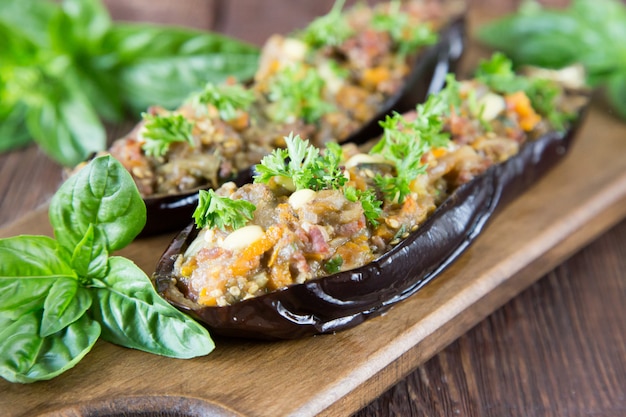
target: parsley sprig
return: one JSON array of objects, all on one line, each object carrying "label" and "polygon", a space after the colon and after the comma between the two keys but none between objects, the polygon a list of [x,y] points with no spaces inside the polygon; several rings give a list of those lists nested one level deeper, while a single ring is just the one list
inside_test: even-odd
[{"label": "parsley sprig", "polygon": [[200,111],[206,112],[206,106],[211,105],[216,108],[222,120],[231,120],[237,117],[237,110],[246,110],[255,100],[255,96],[253,91],[245,88],[239,84],[231,84],[216,85],[213,83],[207,83],[203,90],[191,96],[189,100],[193,107]]},{"label": "parsley sprig", "polygon": [[305,189],[311,189],[317,191],[325,189],[332,189],[343,190],[346,197],[349,201],[355,202],[359,201],[363,208],[366,219],[373,225],[378,225],[377,219],[382,215],[382,202],[377,199],[374,190],[370,189],[364,191],[346,186],[348,179],[344,174],[344,170],[340,164],[343,156],[341,146],[335,143],[328,143],[323,153],[297,135],[291,134],[285,138],[287,149],[277,149],[267,156],[256,166],[257,174],[254,182],[267,183],[275,176],[292,180],[296,190]]},{"label": "parsley sprig", "polygon": [[399,54],[403,56],[415,51],[421,46],[431,45],[437,41],[437,35],[427,24],[416,24],[412,22],[408,15],[400,11],[401,1],[395,0],[390,3],[389,10],[378,10],[372,20],[372,25],[375,30],[388,32],[393,40],[397,45],[397,50]]},{"label": "parsley sprig", "polygon": [[306,43],[312,47],[317,48],[325,46],[338,46],[348,38],[353,35],[354,31],[350,26],[342,13],[345,0],[337,0],[333,6],[329,13],[316,19],[310,23],[306,29],[300,32],[300,38]]},{"label": "parsley sprig", "polygon": [[269,116],[275,121],[291,123],[300,118],[307,123],[314,122],[325,114],[334,110],[334,106],[324,100],[323,91],[326,82],[317,71],[300,63],[295,63],[280,70],[270,82],[268,99],[272,102],[268,107]]},{"label": "parsley sprig", "polygon": [[253,218],[253,214],[256,209],[255,205],[247,200],[239,199],[235,200],[230,198],[217,195],[214,190],[200,190],[198,205],[193,214],[197,228],[212,227],[217,227],[223,230],[229,225],[232,229],[237,229],[243,227],[247,222]]},{"label": "parsley sprig", "polygon": [[538,113],[547,118],[551,125],[558,130],[564,130],[566,122],[575,116],[558,110],[556,101],[561,94],[561,88],[556,82],[546,79],[535,77],[527,77],[517,74],[513,69],[513,62],[502,53],[495,52],[490,59],[481,61],[476,71],[476,79],[482,82],[494,91],[501,93],[512,93],[518,91],[524,91],[529,98],[533,107]]},{"label": "parsley sprig", "polygon": [[433,147],[442,147],[447,145],[449,141],[449,134],[443,132],[443,116],[459,105],[458,84],[452,77],[448,77],[447,87],[438,94],[429,96],[427,102],[416,107],[417,117],[410,121],[397,112],[379,123],[384,128],[383,135],[377,144],[370,150],[370,154],[380,154],[387,160],[393,163],[395,167],[395,176],[377,174],[373,180],[383,193],[386,199],[402,203],[411,192],[410,184],[419,175],[425,172],[426,167],[421,161],[423,154]]},{"label": "parsley sprig", "polygon": [[142,113],[144,125],[141,131],[141,135],[145,141],[142,146],[146,155],[156,157],[163,156],[168,151],[171,144],[177,142],[187,142],[193,146],[194,142],[192,132],[194,126],[192,122],[180,114],[172,113],[165,115],[155,115]]},{"label": "parsley sprig", "polygon": [[384,130],[381,140],[371,149],[370,153],[382,155],[385,159],[393,163],[395,167],[395,175],[382,175],[378,173],[374,179],[376,184],[388,200],[402,203],[406,196],[410,194],[410,184],[417,176],[425,171],[426,167],[421,163],[421,159],[426,149],[424,145],[414,133],[406,129],[405,120],[398,112],[391,116],[387,116],[385,120],[380,123]]},{"label": "parsley sprig", "polygon": [[365,190],[361,190],[354,187],[345,187],[344,194],[349,201],[355,202],[359,201],[361,204],[366,218],[371,225],[375,227],[379,224],[378,220],[381,216],[383,211],[382,208],[382,201],[378,200],[376,193],[373,189],[369,188]]},{"label": "parsley sprig", "polygon": [[296,190],[305,189],[311,189],[317,191],[324,189],[340,189],[347,181],[340,166],[342,151],[339,145],[332,143],[327,144],[325,152],[321,155],[319,149],[309,144],[309,140],[302,140],[299,135],[291,134],[285,137],[286,149],[275,149],[271,154],[266,155],[256,167],[255,183],[268,183],[272,177],[282,177],[290,179],[293,183]]}]

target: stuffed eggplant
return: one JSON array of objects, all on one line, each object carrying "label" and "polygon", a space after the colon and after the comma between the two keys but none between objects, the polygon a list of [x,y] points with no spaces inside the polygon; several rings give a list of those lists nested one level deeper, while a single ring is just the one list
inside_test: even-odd
[{"label": "stuffed eggplant", "polygon": [[196,221],[181,232],[164,253],[152,277],[159,292],[169,302],[203,322],[217,334],[269,339],[291,338],[346,329],[380,313],[414,293],[457,258],[478,235],[496,211],[520,193],[564,157],[581,122],[588,99],[588,89],[552,79],[515,75],[507,58],[498,54],[481,64],[475,79],[460,82],[449,76],[446,88],[408,114],[389,116],[382,124],[385,130],[379,141],[358,146],[329,144],[322,153],[297,136],[287,136],[287,149],[274,151],[257,165],[254,183],[238,186],[229,182],[215,191],[204,192],[194,215]]},{"label": "stuffed eggplant", "polygon": [[284,147],[284,136],[292,132],[308,138],[318,147],[329,141],[358,143],[376,136],[381,131],[377,121],[393,110],[405,111],[422,101],[428,93],[441,89],[446,72],[453,70],[463,50],[464,20],[458,2],[393,1],[371,7],[360,5],[342,12],[340,0],[330,13],[312,22],[310,26],[289,36],[273,35],[263,46],[256,76],[250,83],[228,82],[223,85],[208,85],[174,111],[154,106],[143,114],[143,119],[128,135],[115,141],[108,151],[126,167],[133,177],[147,205],[148,219],[143,235],[179,229],[189,222],[197,201],[197,189],[217,188],[228,180],[243,184],[251,179],[251,168],[274,149]]}]

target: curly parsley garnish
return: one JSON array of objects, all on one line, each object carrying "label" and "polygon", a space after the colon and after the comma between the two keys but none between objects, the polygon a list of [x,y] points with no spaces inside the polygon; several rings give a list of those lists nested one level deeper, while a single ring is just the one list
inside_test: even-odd
[{"label": "curly parsley garnish", "polygon": [[340,165],[343,156],[341,146],[335,143],[328,143],[323,153],[297,135],[291,134],[285,138],[287,149],[277,149],[267,156],[256,166],[257,174],[254,182],[261,183],[267,183],[274,177],[281,177],[290,179],[293,183],[296,190],[305,189],[311,189],[317,191],[327,189],[343,190],[345,197],[350,201],[354,202],[359,201],[363,208],[366,219],[373,225],[378,225],[377,220],[382,213],[382,202],[377,200],[374,190],[359,191],[353,187],[345,187],[348,180],[344,173],[344,169]]},{"label": "curly parsley garnish", "polygon": [[155,115],[142,113],[142,117],[144,121],[144,125],[141,131],[141,135],[145,141],[142,146],[146,155],[154,157],[159,157],[166,154],[171,144],[177,142],[187,142],[192,145],[194,144],[192,133],[193,127],[193,123],[180,114],[171,113],[167,115]]},{"label": "curly parsley garnish", "polygon": [[199,111],[206,111],[206,105],[213,105],[217,110],[221,119],[226,121],[234,119],[237,115],[237,110],[246,110],[255,100],[255,96],[253,91],[246,88],[239,84],[232,84],[216,85],[212,83],[207,83],[203,90],[191,96],[190,101],[192,105]]},{"label": "curly parsley garnish", "polygon": [[532,77],[526,77],[515,73],[513,69],[513,62],[502,53],[497,52],[493,54],[489,60],[483,60],[480,62],[475,75],[477,79],[493,90],[500,93],[513,93],[519,91],[524,91],[530,100],[532,106],[538,113],[547,118],[551,125],[557,130],[564,130],[566,124],[574,115],[559,111],[557,107],[556,101],[561,94],[561,88],[557,83],[550,80]]},{"label": "curly parsley garnish", "polygon": [[314,122],[325,114],[334,110],[334,106],[323,100],[323,89],[325,85],[325,81],[314,68],[309,68],[302,64],[298,63],[286,67],[276,74],[270,83],[268,99],[272,102],[269,106],[269,116],[276,122],[292,122],[299,118],[303,119],[306,123]]},{"label": "curly parsley garnish", "polygon": [[286,149],[276,149],[270,154],[265,156],[256,167],[257,172],[254,181],[258,183],[268,183],[272,177],[282,177],[290,179],[293,183],[296,190],[305,189],[311,189],[316,191],[324,189],[339,189],[348,181],[339,165],[342,154],[341,147],[333,143],[329,143],[324,153],[320,154],[320,150],[309,144],[309,140],[302,140],[299,135],[291,134],[285,137]]},{"label": "curly parsley garnish", "polygon": [[193,214],[197,228],[212,227],[217,227],[223,230],[228,226],[237,229],[245,226],[248,221],[252,219],[256,206],[251,202],[241,199],[237,200],[217,195],[214,190],[199,190],[199,203]]},{"label": "curly parsley garnish", "polygon": [[363,208],[365,217],[372,226],[376,226],[379,224],[378,220],[382,214],[382,201],[377,199],[375,191],[372,189],[360,190],[353,187],[346,187],[344,191],[345,197],[350,201],[354,202],[359,201]]},{"label": "curly parsley garnish", "polygon": [[328,260],[324,265],[324,271],[328,273],[328,274],[332,274],[336,273],[340,271],[343,264],[343,259],[341,256],[337,255]]},{"label": "curly parsley garnish", "polygon": [[389,10],[378,10],[372,20],[372,25],[375,30],[389,33],[392,39],[397,45],[397,50],[400,55],[406,55],[416,51],[419,47],[434,44],[437,40],[437,35],[427,24],[417,24],[411,21],[408,15],[400,10],[401,2],[397,0],[393,0],[390,4]]},{"label": "curly parsley garnish", "polygon": [[384,130],[381,140],[371,149],[370,153],[382,155],[385,159],[393,163],[396,171],[395,175],[385,175],[377,174],[374,179],[376,184],[388,200],[402,203],[410,193],[410,184],[417,176],[425,171],[426,167],[421,163],[421,159],[426,149],[423,143],[415,133],[405,129],[404,119],[398,112],[391,116],[387,116],[385,120],[380,122]]},{"label": "curly parsley garnish", "polygon": [[307,28],[300,32],[299,37],[306,43],[312,47],[317,48],[325,46],[338,46],[348,38],[353,35],[354,31],[350,26],[342,13],[345,0],[337,0],[333,6],[330,12],[323,16],[319,17],[310,23]]},{"label": "curly parsley garnish", "polygon": [[386,199],[400,203],[411,193],[410,184],[419,175],[425,172],[426,167],[421,161],[422,155],[433,147],[442,147],[447,145],[449,141],[449,134],[443,132],[443,116],[453,110],[460,102],[457,83],[452,77],[448,77],[448,82],[445,89],[438,94],[429,96],[427,102],[416,107],[417,117],[413,120],[409,121],[400,114],[395,113],[379,123],[384,129],[383,135],[377,144],[370,150],[370,154],[379,154],[395,165],[396,176],[378,174],[374,179],[376,184],[383,193]]}]

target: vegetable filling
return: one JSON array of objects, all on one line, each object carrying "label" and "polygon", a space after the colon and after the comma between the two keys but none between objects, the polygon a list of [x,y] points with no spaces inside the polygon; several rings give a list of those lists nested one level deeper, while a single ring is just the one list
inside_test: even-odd
[{"label": "vegetable filling", "polygon": [[137,127],[125,137],[117,140],[108,151],[131,172],[143,197],[182,192],[208,186],[216,188],[256,164],[274,149],[286,147],[284,137],[292,132],[306,138],[321,148],[326,142],[341,142],[378,115],[392,96],[400,91],[420,51],[437,41],[437,31],[451,18],[440,3],[416,1],[406,2],[395,1],[370,7],[360,5],[342,12],[340,0],[328,14],[315,20],[305,29],[288,36],[275,35],[269,38],[262,50],[258,69],[250,86],[232,80],[221,85],[208,84],[203,91],[193,95],[179,108],[171,110],[156,106],[149,109]]},{"label": "vegetable filling", "polygon": [[201,229],[197,237],[175,261],[174,278],[186,287],[188,299],[205,306],[223,306],[313,279],[365,265],[384,254],[418,228],[454,190],[478,176],[491,166],[502,162],[517,154],[522,145],[550,131],[562,131],[586,100],[580,91],[568,91],[556,80],[514,74],[508,59],[497,53],[490,60],[482,62],[474,80],[457,81],[449,74],[446,88],[408,114],[393,114],[380,123],[385,132],[377,141],[363,145],[329,143],[321,150],[294,133],[284,136],[286,147],[266,155],[257,167],[254,183],[238,186],[228,182],[215,191],[203,191],[194,218]]}]

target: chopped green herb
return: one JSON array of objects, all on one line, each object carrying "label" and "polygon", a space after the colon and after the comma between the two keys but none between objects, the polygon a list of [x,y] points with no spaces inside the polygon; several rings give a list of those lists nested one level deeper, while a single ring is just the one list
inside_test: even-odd
[{"label": "chopped green herb", "polygon": [[319,150],[313,146],[309,146],[309,142],[301,139],[299,135],[294,136],[292,132],[285,139],[287,149],[274,149],[272,153],[264,157],[256,167],[257,174],[255,177],[255,182],[262,183],[267,183],[273,177],[283,177],[292,179],[297,189],[306,188],[300,181],[296,181],[298,177],[302,177],[304,168],[308,169],[319,155]]},{"label": "chopped green herb", "polygon": [[328,274],[332,274],[336,273],[340,271],[343,264],[343,259],[338,254],[327,261],[324,265],[324,269]]},{"label": "chopped green herb", "polygon": [[323,100],[323,89],[325,85],[325,81],[315,69],[307,67],[301,64],[291,64],[276,74],[270,83],[268,99],[272,102],[268,107],[268,114],[276,122],[293,122],[300,117],[307,123],[313,123],[325,114],[334,110],[334,106]]},{"label": "chopped green herb", "polygon": [[237,229],[243,227],[247,222],[253,218],[253,214],[256,209],[255,205],[248,201],[240,199],[236,200],[226,197],[222,197],[218,195],[212,190],[200,190],[198,206],[193,214],[197,228],[210,227],[217,227],[223,230],[228,226]]},{"label": "chopped green herb", "polygon": [[547,79],[543,79],[535,77],[526,77],[515,73],[513,69],[513,62],[502,53],[495,52],[489,60],[483,60],[480,62],[476,72],[476,78],[493,90],[500,93],[512,93],[518,91],[524,91],[529,98],[533,107],[538,113],[547,118],[551,125],[557,130],[563,130],[567,121],[571,119],[573,115],[561,112],[557,108],[556,101],[561,93],[561,87],[555,82]]},{"label": "chopped green herb", "polygon": [[431,45],[437,41],[437,36],[427,24],[416,24],[410,20],[408,15],[400,11],[401,1],[395,0],[390,3],[390,7],[388,11],[379,10],[373,18],[372,23],[374,29],[380,31],[388,32],[397,46],[398,53],[401,55],[406,55],[417,50],[420,46]]},{"label": "chopped green herb", "polygon": [[203,90],[193,95],[190,100],[193,106],[199,111],[206,111],[206,105],[213,105],[218,111],[222,120],[231,120],[237,117],[237,110],[246,110],[255,101],[254,91],[245,88],[239,84],[235,84],[231,85],[225,84],[218,86],[212,83],[207,83]]},{"label": "chopped green herb", "polygon": [[573,113],[562,112],[557,109],[556,101],[561,95],[561,87],[556,83],[547,79],[533,78],[525,91],[529,98],[534,109],[540,114],[546,117],[550,123],[556,130],[561,131],[565,130],[565,126],[567,122],[572,120],[576,115]]},{"label": "chopped green herb", "polygon": [[258,183],[266,183],[270,181],[272,177],[282,177],[291,178],[286,162],[288,156],[288,152],[286,149],[276,148],[262,159],[260,164],[257,164],[255,168],[256,172],[254,181]]},{"label": "chopped green herb", "polygon": [[145,141],[142,148],[147,155],[157,157],[162,156],[168,151],[170,144],[177,142],[187,142],[193,145],[194,143],[192,135],[193,123],[180,114],[171,113],[167,115],[154,115],[141,113],[145,123],[142,129],[141,134]]},{"label": "chopped green herb", "polygon": [[374,190],[369,188],[364,191],[351,187],[345,187],[344,194],[348,200],[354,202],[359,201],[361,204],[364,211],[364,214],[368,222],[373,226],[377,226],[379,223],[378,219],[382,216],[382,201],[378,200]]},{"label": "chopped green herb", "polygon": [[371,154],[380,154],[387,160],[395,164],[396,176],[385,176],[378,174],[375,178],[376,183],[383,193],[386,199],[402,203],[405,197],[410,194],[410,183],[419,175],[424,172],[426,168],[421,162],[422,155],[433,147],[442,147],[447,145],[449,141],[449,134],[443,132],[443,122],[442,117],[460,105],[458,83],[452,76],[448,76],[446,87],[438,94],[429,96],[426,102],[416,107],[417,117],[413,120],[408,120],[398,113],[388,116],[380,124],[384,130],[381,139],[370,151]]},{"label": "chopped green herb", "polygon": [[425,143],[421,141],[418,133],[407,131],[404,117],[397,112],[392,116],[387,116],[385,120],[380,123],[384,130],[382,138],[372,149],[369,153],[382,155],[385,159],[393,163],[396,171],[395,176],[376,174],[375,182],[388,200],[402,203],[410,193],[410,184],[417,176],[425,171],[426,167],[421,162],[421,158],[426,149]]},{"label": "chopped green herb", "polygon": [[312,47],[318,48],[325,46],[335,46],[339,45],[354,33],[353,29],[349,25],[345,18],[341,13],[346,0],[337,0],[329,13],[316,19],[308,25],[306,29],[300,32],[299,37],[306,43]]},{"label": "chopped green herb", "polygon": [[475,78],[482,82],[495,91],[503,93],[511,93],[525,90],[527,86],[527,82],[524,78],[517,75],[513,69],[513,62],[501,53],[494,53],[490,59],[480,61],[475,73]]},{"label": "chopped green herb", "polygon": [[292,180],[297,190],[302,189],[320,190],[325,189],[337,189],[343,186],[347,180],[339,164],[341,157],[341,147],[336,144],[329,144],[322,155],[316,147],[309,144],[308,140],[302,140],[299,135],[291,134],[285,138],[287,149],[276,149],[270,154],[264,157],[260,164],[256,166],[257,174],[254,182],[261,183],[266,183],[275,176],[288,178]]},{"label": "chopped green herb", "polygon": [[315,190],[328,189],[340,189],[348,180],[344,174],[344,172],[340,165],[342,158],[342,150],[340,145],[331,142],[326,144],[326,148],[310,166],[310,168],[304,172],[302,178],[297,180],[297,182],[307,186],[306,188],[310,188]]},{"label": "chopped green herb", "polygon": [[402,224],[398,230],[396,232],[390,242],[394,242],[395,241],[403,238],[407,232],[407,228],[405,224]]}]

